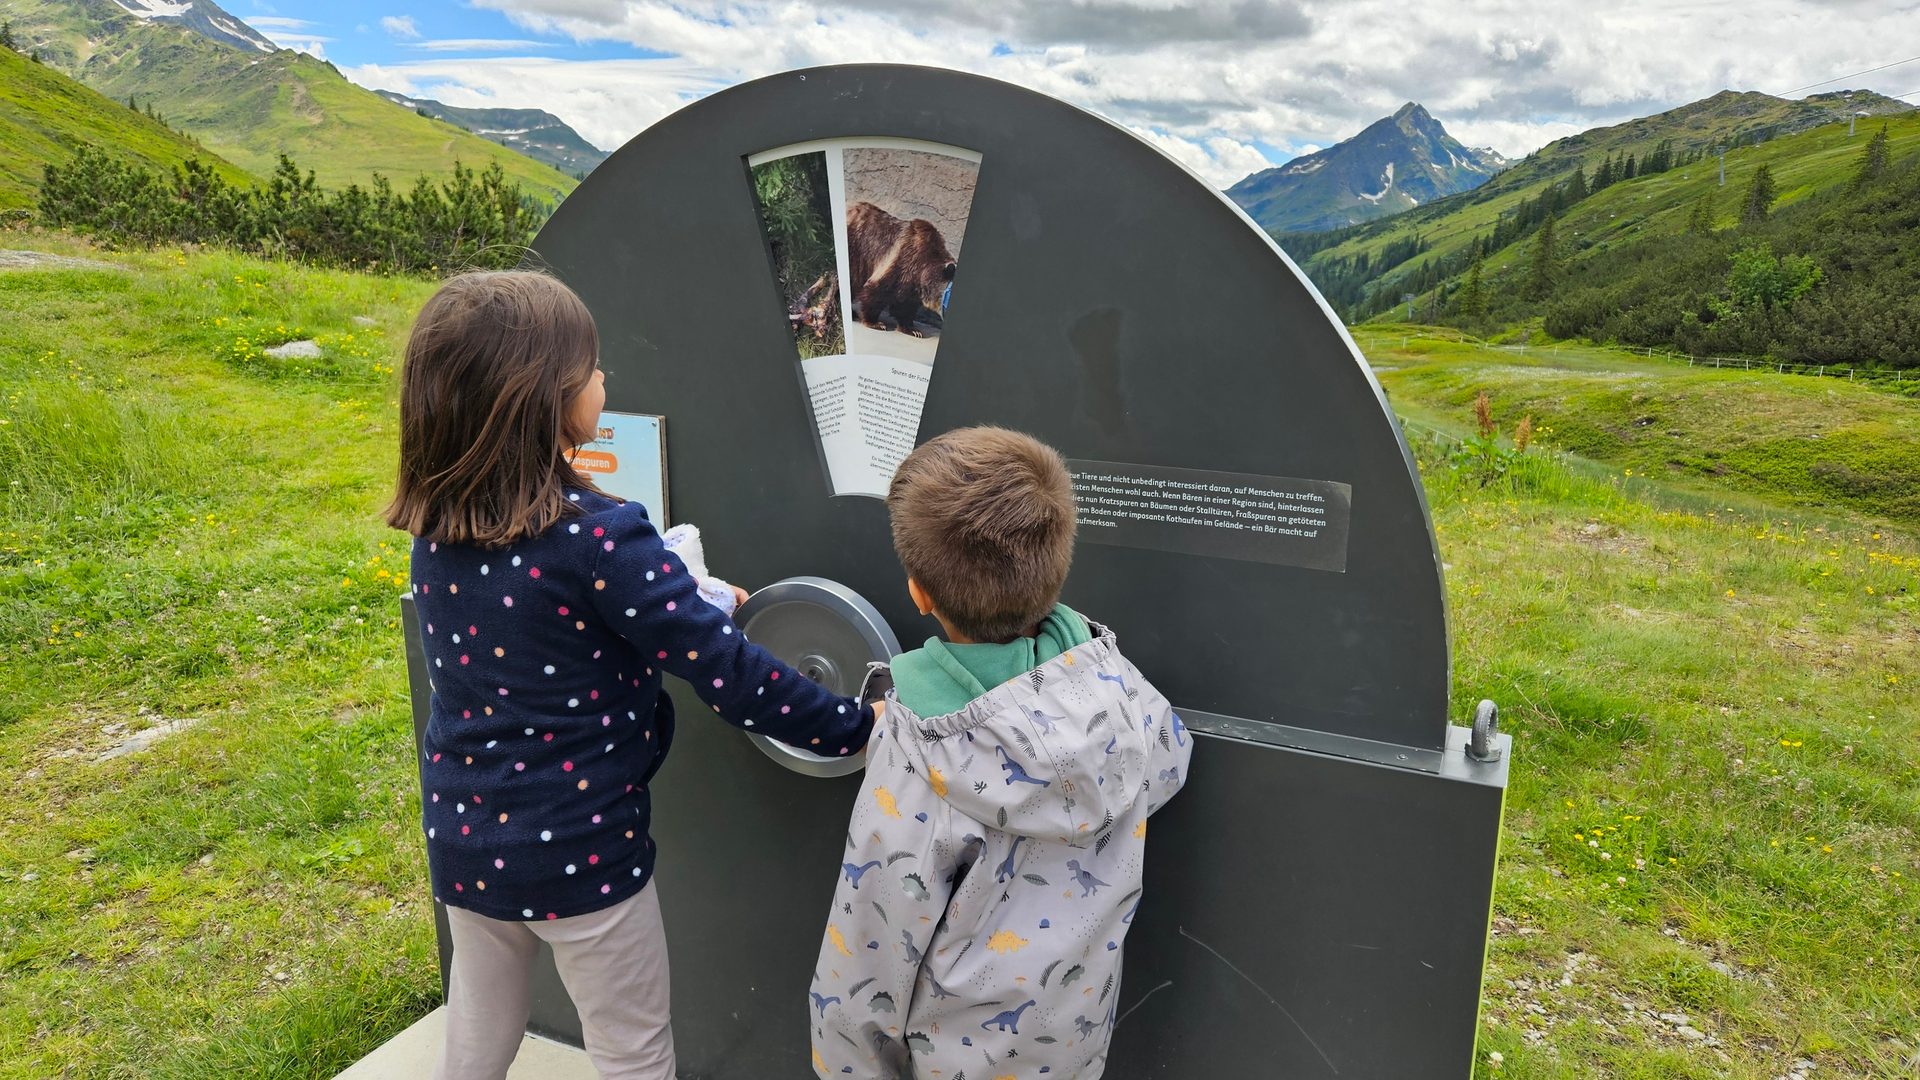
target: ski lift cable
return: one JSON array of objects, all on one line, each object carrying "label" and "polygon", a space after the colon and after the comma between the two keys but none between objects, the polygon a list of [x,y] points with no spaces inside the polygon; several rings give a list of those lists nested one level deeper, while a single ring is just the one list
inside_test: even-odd
[{"label": "ski lift cable", "polygon": [[1785,96],[1867,74],[1884,70],[1920,60],[1920,56],[1914,56],[1895,62],[1811,84],[1783,92],[1780,96]]}]

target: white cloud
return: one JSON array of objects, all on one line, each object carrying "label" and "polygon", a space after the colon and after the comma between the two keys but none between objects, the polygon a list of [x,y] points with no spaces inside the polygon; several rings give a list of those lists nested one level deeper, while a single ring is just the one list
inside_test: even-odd
[{"label": "white cloud", "polygon": [[691,101],[726,85],[718,75],[677,60],[644,60],[564,61],[543,57],[440,59],[390,65],[371,64],[345,69],[347,77],[360,85],[470,108],[542,108],[559,116],[590,142],[605,150],[617,149],[646,126]]},{"label": "white cloud", "polygon": [[439,39],[408,43],[408,48],[437,52],[484,52],[529,49],[555,48],[555,43],[521,39],[499,39],[464,38],[460,39]]},{"label": "white cloud", "polygon": [[306,53],[318,59],[326,60],[325,45],[334,41],[332,37],[305,33],[299,28],[282,29],[260,23],[273,21],[255,19],[250,23],[275,45],[283,49],[290,49]]},{"label": "white cloud", "polygon": [[[1213,183],[1224,184],[1271,164],[1255,145],[1309,151],[1349,137],[1410,99],[1421,102],[1461,141],[1517,157],[1566,134],[1671,108],[1727,88],[1781,91],[1887,62],[1881,43],[1910,39],[1920,0],[1842,0],[1845,12],[1822,0],[1751,0],[1741,5],[1622,0],[1601,9],[1576,0],[1496,0],[1410,5],[1401,0],[1343,0],[1338,5],[1274,0],[981,0],[934,6],[879,0],[840,0],[809,5],[783,0],[472,0],[538,35],[563,35],[581,43],[620,42],[672,58],[655,61],[442,60],[356,69],[433,86],[449,103],[536,105],[557,113],[599,145],[612,147],[699,94],[752,77],[817,64],[885,61],[957,68],[1017,83],[1101,113],[1148,139]],[[1920,84],[1920,62],[1823,88]]]},{"label": "white cloud", "polygon": [[256,16],[248,16],[245,21],[257,30],[264,32],[271,31],[279,31],[283,32],[308,30],[316,25],[313,21],[298,18],[275,16]]},{"label": "white cloud", "polygon": [[418,38],[422,35],[415,25],[413,17],[409,15],[393,16],[381,17],[380,24],[391,36],[405,38]]}]

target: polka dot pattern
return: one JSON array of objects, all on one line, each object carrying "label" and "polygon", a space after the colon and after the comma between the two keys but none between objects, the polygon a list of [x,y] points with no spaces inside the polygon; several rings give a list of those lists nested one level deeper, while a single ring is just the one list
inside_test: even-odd
[{"label": "polka dot pattern", "polygon": [[501,919],[563,918],[598,910],[632,895],[651,878],[655,850],[646,832],[652,809],[647,782],[660,765],[673,704],[661,694],[664,675],[682,678],[722,720],[800,744],[848,752],[864,745],[869,721],[853,701],[832,696],[752,645],[697,592],[698,581],[663,547],[641,508],[578,492],[579,515],[504,552],[415,542],[412,563],[414,599],[433,673],[433,708],[422,759],[422,812],[435,897]]}]

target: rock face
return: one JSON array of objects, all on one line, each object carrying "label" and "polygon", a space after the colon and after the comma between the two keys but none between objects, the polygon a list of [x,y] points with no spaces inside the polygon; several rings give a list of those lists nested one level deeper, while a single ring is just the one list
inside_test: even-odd
[{"label": "rock face", "polygon": [[450,106],[434,100],[413,98],[386,90],[375,90],[380,97],[428,117],[444,121],[543,162],[571,175],[583,176],[611,155],[592,144],[557,116],[543,110],[502,108],[474,109]]},{"label": "rock face", "polygon": [[140,20],[182,25],[218,43],[246,51],[272,54],[278,47],[242,20],[234,17],[209,0],[111,0],[113,5]]},{"label": "rock face", "polygon": [[1227,194],[1270,232],[1324,231],[1396,213],[1481,185],[1507,166],[1507,160],[1492,150],[1468,148],[1456,140],[1421,106],[1410,101],[1390,117],[1383,118],[1342,143],[1247,177],[1227,190]]},{"label": "rock face", "polygon": [[63,269],[120,270],[126,268],[114,264],[35,251],[15,250],[0,250],[0,270]]},{"label": "rock face", "polygon": [[302,358],[317,358],[323,355],[322,349],[313,340],[297,340],[263,350],[265,355],[279,359]]},{"label": "rock face", "polygon": [[959,260],[979,166],[969,161],[935,154],[884,148],[861,148],[847,151],[844,161],[847,202],[871,201],[902,220],[922,218],[933,223],[944,238],[948,251]]}]

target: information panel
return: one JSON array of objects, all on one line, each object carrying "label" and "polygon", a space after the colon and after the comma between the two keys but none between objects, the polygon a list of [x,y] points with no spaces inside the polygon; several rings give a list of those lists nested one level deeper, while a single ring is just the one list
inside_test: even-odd
[{"label": "information panel", "polygon": [[776,286],[783,301],[832,494],[883,497],[900,462],[916,444],[920,418],[958,272],[981,156],[963,148],[879,137],[811,142],[754,154],[748,164]]},{"label": "information panel", "polygon": [[664,416],[602,411],[595,439],[574,451],[570,459],[575,469],[608,494],[644,505],[655,528],[664,532],[669,526],[665,466]]},{"label": "information panel", "polygon": [[1346,572],[1352,486],[1340,482],[1098,461],[1070,460],[1082,541],[1110,545]]}]

